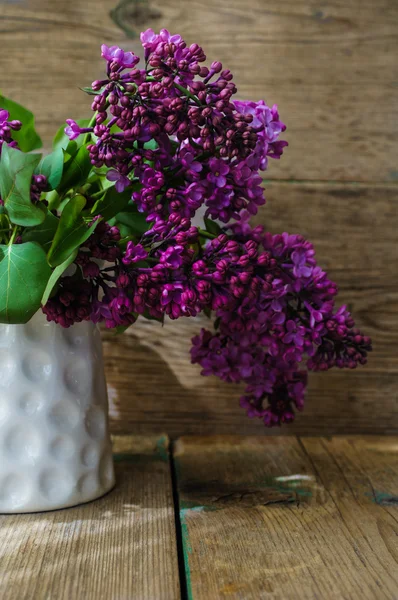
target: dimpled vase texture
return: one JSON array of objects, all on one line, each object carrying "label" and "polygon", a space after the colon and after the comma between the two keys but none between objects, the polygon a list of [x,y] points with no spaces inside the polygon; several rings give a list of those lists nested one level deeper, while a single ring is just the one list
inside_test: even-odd
[{"label": "dimpled vase texture", "polygon": [[114,475],[111,444],[108,428],[108,403],[99,330],[91,323],[83,322],[64,330],[54,323],[48,323],[40,311],[25,325],[0,325],[0,513],[17,513],[49,510],[71,506],[98,498],[114,486]]}]

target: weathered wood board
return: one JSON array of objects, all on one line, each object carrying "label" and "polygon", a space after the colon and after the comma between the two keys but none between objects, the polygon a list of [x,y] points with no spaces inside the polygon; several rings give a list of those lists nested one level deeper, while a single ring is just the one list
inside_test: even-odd
[{"label": "weathered wood board", "polygon": [[115,438],[114,448],[116,464],[117,484],[115,489],[101,499],[75,508],[45,513],[26,515],[0,515],[0,597],[4,600],[37,600],[53,598],[60,600],[119,600],[123,599],[150,600],[158,599],[175,600],[180,598],[173,502],[168,454],[168,437],[131,437]]},{"label": "weathered wood board", "polygon": [[396,157],[398,120],[397,83],[398,72],[397,43],[398,6],[394,0],[340,2],[336,0],[322,1],[290,0],[276,4],[270,0],[253,0],[243,3],[239,0],[204,0],[200,3],[189,0],[137,1],[109,2],[105,0],[31,0],[24,2],[2,2],[0,9],[2,47],[8,48],[2,55],[2,90],[25,103],[38,114],[38,124],[48,145],[58,123],[67,118],[76,118],[89,110],[89,100],[77,90],[99,76],[103,67],[99,54],[100,43],[119,43],[130,49],[138,49],[137,35],[142,29],[165,27],[184,36],[190,44],[195,41],[203,45],[210,61],[219,60],[235,74],[241,97],[277,103],[288,126],[289,151],[282,162],[272,165],[270,176],[285,179],[377,181],[394,181],[398,176]]},{"label": "weathered wood board", "polygon": [[189,437],[178,440],[173,448],[178,487],[186,572],[187,596],[194,600],[217,600],[221,598],[291,600],[301,598],[322,600],[353,599],[390,599],[398,597],[398,448],[396,438],[365,437],[361,438],[254,438],[220,437]]},{"label": "weathered wood board", "polygon": [[[319,600],[396,598],[398,589],[398,440],[392,437],[361,436],[323,438],[208,436],[185,437],[176,441],[169,453],[167,437],[119,436],[115,438],[115,455],[118,477],[117,488],[100,500],[75,508],[41,514],[0,516],[0,596],[5,599],[55,598],[148,600],[185,598],[211,600],[225,597],[281,600],[300,597]],[[177,548],[182,569],[178,569]],[[179,514],[174,520],[174,508]],[[170,470],[171,453],[173,474]]]}]

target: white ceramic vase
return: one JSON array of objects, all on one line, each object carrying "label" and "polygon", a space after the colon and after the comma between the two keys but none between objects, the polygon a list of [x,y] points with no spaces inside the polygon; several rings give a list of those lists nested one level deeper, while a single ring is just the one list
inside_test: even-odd
[{"label": "white ceramic vase", "polygon": [[92,323],[84,322],[65,329],[53,323],[48,323],[40,310],[27,325],[0,325],[0,513],[15,513],[44,511],[68,507],[98,498],[115,486],[111,444],[108,427],[108,403],[99,330]]}]

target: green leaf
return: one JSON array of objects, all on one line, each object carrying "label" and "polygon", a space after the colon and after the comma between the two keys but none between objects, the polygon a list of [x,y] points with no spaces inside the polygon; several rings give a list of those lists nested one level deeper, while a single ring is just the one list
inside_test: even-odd
[{"label": "green leaf", "polygon": [[48,264],[44,250],[36,242],[29,242],[21,244],[0,245],[0,323],[27,323],[40,307],[43,293],[51,274],[51,270]]},{"label": "green leaf", "polygon": [[87,200],[82,196],[76,195],[65,206],[60,217],[59,224],[47,257],[50,265],[54,267],[59,265],[68,259],[72,253],[84,243],[91,235],[99,222],[99,219],[90,226],[85,222],[81,214]]},{"label": "green leaf", "polygon": [[106,222],[111,219],[126,208],[131,198],[131,188],[129,188],[120,193],[116,191],[114,186],[108,189],[104,197],[96,202],[91,211],[91,215],[101,215]]},{"label": "green leaf", "polygon": [[99,92],[90,87],[82,87],[81,90],[90,95],[97,95],[98,93]]},{"label": "green leaf", "polygon": [[89,151],[83,146],[65,163],[62,180],[58,188],[58,192],[61,194],[66,192],[70,189],[85,183],[92,168]]},{"label": "green leaf", "polygon": [[[105,177],[102,177],[98,179],[98,181],[101,186],[103,190],[110,189],[108,188],[114,187],[114,182],[113,182],[109,180]],[[131,189],[130,187],[130,199],[131,197]]]},{"label": "green leaf", "polygon": [[60,147],[53,152],[42,159],[36,168],[36,174],[41,174],[46,176],[49,186],[50,190],[53,190],[57,188],[61,180],[64,166],[64,153]]},{"label": "green leaf", "polygon": [[[61,148],[64,152],[64,163],[68,162],[68,161],[72,156],[76,154],[79,147],[80,147],[74,139],[73,141],[69,141],[69,142],[66,146],[66,148]],[[58,149],[60,149],[59,148],[55,148]]]},{"label": "green leaf", "polygon": [[208,218],[204,218],[205,228],[206,226],[206,231],[207,231],[212,234],[218,236],[221,232],[221,228],[218,224],[218,223]]},{"label": "green leaf", "polygon": [[49,279],[41,300],[42,305],[45,305],[48,301],[52,293],[52,292],[58,281],[67,269],[73,262],[79,252],[76,249],[66,260],[55,268],[51,275]]},{"label": "green leaf", "polygon": [[132,325],[130,324],[126,325],[121,325],[114,328],[113,327],[113,332],[116,336],[118,334],[122,334]]},{"label": "green leaf", "polygon": [[147,142],[144,143],[144,148],[150,150],[155,150],[159,147],[158,142],[154,139],[152,139]]},{"label": "green leaf", "polygon": [[160,317],[156,317],[151,315],[148,310],[145,310],[143,314],[142,313],[142,317],[148,320],[158,321],[159,322],[163,324],[164,322],[164,314]]},{"label": "green leaf", "polygon": [[128,230],[124,229],[124,235],[126,235],[126,230],[128,235],[140,236],[144,233],[149,230],[149,225],[147,221],[144,213],[140,213],[137,208],[134,204],[130,204],[127,209],[117,214],[115,218],[116,220],[116,225],[121,224],[127,227]]},{"label": "green leaf", "polygon": [[212,312],[210,308],[209,307],[205,307],[203,311],[207,318],[210,319],[211,319],[211,316]]},{"label": "green leaf", "polygon": [[116,219],[112,219],[107,223],[111,226],[117,226],[120,232],[121,237],[122,239],[119,243],[119,244],[123,243],[125,249],[128,241],[132,241],[136,240],[137,235],[131,234],[131,229],[127,226],[119,222],[118,223]]},{"label": "green leaf", "polygon": [[12,223],[24,226],[33,226],[39,224],[44,220],[46,212],[45,206],[41,203],[34,205],[31,201],[30,196],[30,192],[32,176],[36,167],[40,160],[41,155],[26,154],[3,143],[0,164],[0,194],[3,200]]},{"label": "green leaf", "polygon": [[59,223],[59,218],[55,217],[49,210],[43,222],[39,225],[35,227],[25,229],[22,234],[22,240],[25,242],[34,241],[40,244],[44,249],[47,252],[52,242]]},{"label": "green leaf", "polygon": [[7,110],[10,115],[10,120],[17,120],[21,121],[23,125],[20,131],[13,131],[12,134],[13,139],[18,142],[19,148],[24,152],[28,152],[42,147],[42,142],[40,137],[35,130],[34,121],[34,116],[32,112],[15,102],[1,95],[0,96],[0,108]]},{"label": "green leaf", "polygon": [[[53,140],[53,149],[55,150],[60,148],[67,151],[71,155],[75,153],[77,149],[83,142],[84,135],[79,136],[76,140],[71,141],[68,136],[63,132],[67,125],[68,124],[64,123],[58,130]],[[90,120],[88,119],[79,119],[75,121],[81,128],[88,127]],[[71,150],[74,149],[71,153],[68,148],[69,144]]]}]

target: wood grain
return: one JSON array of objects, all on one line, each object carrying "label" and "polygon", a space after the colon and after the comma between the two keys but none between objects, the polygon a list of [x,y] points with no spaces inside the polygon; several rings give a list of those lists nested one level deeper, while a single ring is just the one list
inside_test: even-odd
[{"label": "wood grain", "polygon": [[[288,129],[289,148],[281,161],[271,161],[266,188],[268,203],[256,219],[272,231],[302,232],[315,243],[319,259],[341,286],[341,303],[348,303],[359,323],[374,338],[375,350],[367,367],[354,373],[333,372],[312,377],[306,408],[293,427],[283,430],[290,433],[375,432],[398,432],[397,329],[397,142],[398,82],[397,39],[398,4],[393,0],[354,0],[348,3],[337,0],[286,0],[281,4],[266,0],[201,0],[164,0],[108,2],[104,0],[31,0],[0,3],[0,40],[2,44],[2,89],[6,94],[28,105],[37,115],[37,123],[47,148],[57,127],[66,118],[89,114],[89,98],[77,89],[101,75],[105,66],[98,51],[101,43],[120,44],[139,53],[140,46],[136,33],[148,27],[165,27],[203,45],[210,60],[219,59],[235,73],[241,97],[277,102]],[[263,433],[262,423],[248,421],[237,404],[238,389],[199,376],[199,368],[189,365],[189,340],[199,329],[203,321],[182,321],[160,330],[154,323],[140,323],[131,330],[131,337],[116,339],[106,333],[105,340],[108,379],[114,431],[169,432],[172,436],[187,433]]]},{"label": "wood grain", "polygon": [[270,177],[289,179],[306,179],[372,181],[394,181],[398,176],[396,159],[398,111],[397,92],[398,64],[396,60],[397,42],[398,4],[393,0],[342,2],[338,0],[288,0],[276,4],[270,0],[253,0],[243,3],[239,0],[203,0],[199,3],[192,0],[168,0],[149,2],[124,1],[118,28],[109,14],[118,5],[104,0],[29,0],[29,2],[1,3],[0,8],[2,46],[8,49],[2,56],[2,89],[37,112],[39,127],[48,145],[58,123],[69,117],[75,118],[89,112],[89,100],[77,90],[99,76],[104,68],[99,55],[100,43],[120,43],[137,51],[139,43],[126,37],[149,27],[165,27],[203,45],[210,61],[218,59],[234,72],[241,97],[278,103],[282,116],[287,122],[290,147],[283,161],[271,164]]},{"label": "wood grain", "polygon": [[185,552],[188,598],[209,600],[222,598],[283,600],[301,598],[322,600],[353,599],[365,598],[371,600],[396,598],[398,591],[398,489],[397,438],[278,438],[218,437],[184,437],[175,444],[174,455],[180,502],[180,514]]},{"label": "wood grain", "polygon": [[[285,434],[377,432],[398,433],[398,289],[397,276],[398,249],[397,240],[397,188],[393,185],[355,185],[342,184],[265,182],[267,201],[255,219],[273,232],[300,232],[314,242],[319,262],[340,285],[339,304],[346,303],[355,316],[358,325],[373,337],[374,351],[370,356],[368,365],[355,371],[333,371],[311,375],[306,406],[293,425],[283,428]],[[211,378],[202,378],[198,365],[191,365],[189,358],[190,339],[203,327],[209,327],[208,319],[202,318],[167,322],[163,328],[157,323],[139,320],[124,336],[118,337],[108,332],[104,333],[106,366],[111,403],[112,427],[119,432],[134,430],[141,432],[166,430],[174,436],[192,433],[269,433],[260,422],[249,420],[238,406],[239,388]]]},{"label": "wood grain", "polygon": [[116,438],[114,446],[117,472],[117,487],[104,498],[76,508],[32,515],[0,516],[0,595],[3,600],[25,599],[90,600],[151,600],[155,599],[174,600],[180,599],[174,520],[167,437]]}]

